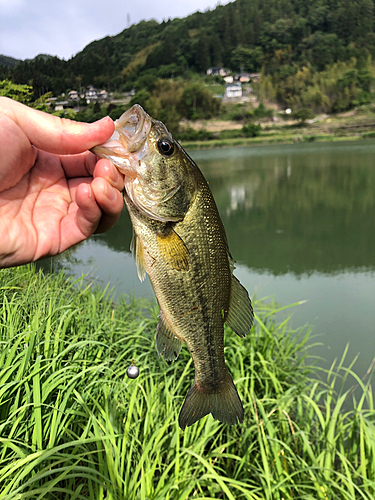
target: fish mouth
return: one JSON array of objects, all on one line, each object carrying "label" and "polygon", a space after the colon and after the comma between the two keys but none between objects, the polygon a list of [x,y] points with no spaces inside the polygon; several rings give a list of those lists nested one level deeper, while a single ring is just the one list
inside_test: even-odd
[{"label": "fish mouth", "polygon": [[139,161],[146,153],[146,141],[150,132],[152,123],[152,119],[143,109],[140,105],[136,104],[115,121],[115,131],[108,141],[100,145],[94,147],[90,150],[99,157],[108,159],[123,173],[129,175],[134,176],[136,167]]}]

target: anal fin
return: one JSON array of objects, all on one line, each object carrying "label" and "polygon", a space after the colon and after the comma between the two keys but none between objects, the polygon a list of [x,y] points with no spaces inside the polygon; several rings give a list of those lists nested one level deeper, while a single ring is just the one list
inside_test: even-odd
[{"label": "anal fin", "polygon": [[172,227],[170,227],[162,233],[159,233],[157,236],[158,247],[162,257],[170,264],[173,269],[180,271],[182,270],[187,271],[189,268],[189,253],[187,248],[180,236],[176,233]]},{"label": "anal fin", "polygon": [[247,291],[241,284],[237,278],[232,273],[231,286],[231,292],[230,303],[227,315],[225,319],[226,324],[238,335],[242,337],[246,336],[249,332],[253,324],[254,316],[252,304]]},{"label": "anal fin", "polygon": [[163,355],[166,361],[173,361],[177,359],[179,355],[183,342],[176,337],[173,332],[166,324],[164,320],[162,314],[157,325],[156,340],[156,346],[159,356]]}]

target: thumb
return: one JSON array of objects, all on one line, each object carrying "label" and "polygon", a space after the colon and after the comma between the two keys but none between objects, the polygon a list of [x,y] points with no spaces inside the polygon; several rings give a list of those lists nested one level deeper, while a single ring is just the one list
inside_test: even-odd
[{"label": "thumb", "polygon": [[92,124],[77,122],[61,118],[33,109],[18,102],[5,97],[0,97],[0,110],[15,122],[23,131],[31,143],[38,148],[51,153],[60,154],[76,154],[87,150],[109,139],[114,130],[114,124],[110,117],[106,117]]}]

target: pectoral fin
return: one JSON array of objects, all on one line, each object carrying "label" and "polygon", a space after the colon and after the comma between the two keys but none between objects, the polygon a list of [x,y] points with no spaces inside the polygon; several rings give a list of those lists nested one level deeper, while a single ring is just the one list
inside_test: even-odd
[{"label": "pectoral fin", "polygon": [[247,290],[244,288],[236,277],[232,274],[231,287],[231,294],[230,303],[227,315],[225,319],[226,324],[238,335],[242,337],[248,334],[253,324],[254,316],[252,305]]},{"label": "pectoral fin", "polygon": [[156,346],[159,357],[163,354],[166,361],[173,361],[177,359],[179,355],[183,342],[176,337],[173,332],[166,324],[161,314],[161,316],[157,326],[156,341]]},{"label": "pectoral fin", "polygon": [[180,271],[182,270],[187,271],[189,268],[189,253],[187,248],[185,244],[179,235],[170,227],[165,231],[157,235],[157,240],[160,253],[162,257],[170,264],[173,269]]}]

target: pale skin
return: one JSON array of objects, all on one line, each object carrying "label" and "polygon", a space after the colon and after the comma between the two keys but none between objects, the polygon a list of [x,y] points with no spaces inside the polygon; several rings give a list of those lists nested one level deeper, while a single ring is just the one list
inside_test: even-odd
[{"label": "pale skin", "polygon": [[80,123],[62,119],[30,108],[5,97],[0,97],[0,268],[9,267],[32,262],[44,257],[56,255],[96,233],[107,231],[117,222],[123,207],[122,191],[124,187],[123,177],[109,161],[96,158],[88,149],[108,140],[114,130],[113,121],[108,117],[93,124]]}]

